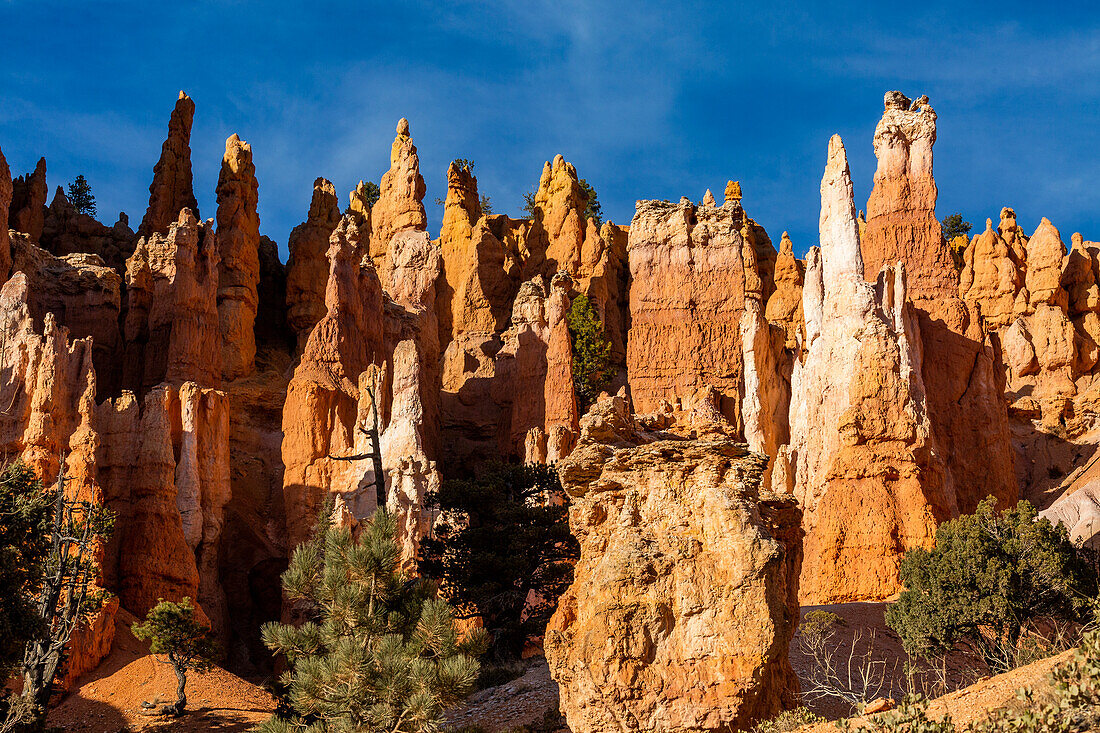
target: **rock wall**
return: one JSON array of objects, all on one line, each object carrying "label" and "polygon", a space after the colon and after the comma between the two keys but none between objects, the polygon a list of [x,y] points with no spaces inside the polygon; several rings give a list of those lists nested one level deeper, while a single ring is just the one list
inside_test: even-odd
[{"label": "rock wall", "polygon": [[745,310],[746,277],[758,278],[762,295],[774,289],[758,272],[748,276],[743,256],[750,222],[738,202],[730,201],[720,207],[694,204],[683,198],[679,204],[657,201],[640,201],[630,227],[628,249],[630,272],[630,326],[626,359],[632,402],[640,413],[654,411],[662,401],[671,401],[709,384],[719,393],[721,413],[740,430],[743,423],[740,401],[743,367],[740,321]]},{"label": "rock wall", "polygon": [[575,732],[652,730],[691,731],[743,729],[796,703],[799,685],[788,659],[788,647],[798,621],[797,580],[802,554],[799,510],[793,499],[763,491],[760,486],[767,459],[728,439],[690,440],[647,433],[636,426],[623,397],[604,397],[582,421],[579,447],[558,464],[563,486],[572,498],[569,526],[582,547],[573,582],[561,599],[543,640],[552,675],[559,684],[561,707],[570,729]]}]

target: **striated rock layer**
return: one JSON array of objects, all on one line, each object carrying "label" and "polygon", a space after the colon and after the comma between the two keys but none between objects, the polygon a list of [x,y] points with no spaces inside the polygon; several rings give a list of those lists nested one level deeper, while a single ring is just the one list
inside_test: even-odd
[{"label": "striated rock layer", "polygon": [[797,582],[802,553],[799,509],[793,499],[760,490],[766,459],[729,439],[684,440],[668,434],[650,434],[638,428],[622,396],[603,398],[582,421],[579,447],[558,464],[563,486],[571,494],[570,527],[582,547],[573,582],[561,599],[543,640],[552,675],[559,684],[561,709],[572,732],[643,730],[698,731],[743,729],[796,703],[799,685],[788,659],[788,646],[798,621]]}]

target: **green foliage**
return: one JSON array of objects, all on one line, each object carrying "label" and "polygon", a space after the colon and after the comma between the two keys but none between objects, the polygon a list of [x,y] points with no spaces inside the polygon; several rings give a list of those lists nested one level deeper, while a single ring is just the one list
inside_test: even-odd
[{"label": "green foliage", "polygon": [[372,181],[366,181],[364,184],[365,200],[368,206],[372,207],[376,204],[380,197],[380,186]]},{"label": "green foliage", "polygon": [[580,179],[579,183],[586,200],[586,206],[583,215],[584,220],[594,219],[598,227],[603,224],[602,214],[602,209],[597,197],[595,189],[584,179]]},{"label": "green foliage", "polygon": [[493,213],[492,203],[490,197],[486,195],[480,195],[480,207],[484,215],[492,215]]},{"label": "green foliage", "polygon": [[454,164],[460,168],[464,168],[469,174],[473,175],[476,165],[472,159],[459,158],[454,160]]},{"label": "green foliage", "polygon": [[531,190],[523,194],[523,200],[524,202],[521,208],[521,212],[523,212],[523,218],[533,219],[536,217],[537,209],[537,205],[535,199],[538,190]]},{"label": "green foliage", "polygon": [[954,213],[947,216],[942,222],[943,235],[949,243],[957,236],[968,235],[972,227],[972,224],[963,220],[960,213]]},{"label": "green foliage", "polygon": [[52,491],[47,491],[29,468],[19,461],[6,465],[0,472],[0,588],[5,589],[0,595],[0,679],[6,679],[23,656],[25,643],[45,631],[36,609],[34,598],[42,579],[45,561],[50,549],[50,535],[55,497]]},{"label": "green foliage", "polygon": [[610,363],[611,345],[605,334],[597,311],[586,295],[580,293],[573,300],[567,316],[567,323],[572,345],[572,366],[576,398],[582,415],[614,378],[615,372]]},{"label": "green foliage", "polygon": [[428,500],[443,511],[432,536],[422,541],[419,567],[424,573],[441,581],[441,588],[463,617],[480,616],[486,629],[492,634],[497,660],[518,659],[527,637],[542,635],[559,598],[572,581],[574,565],[580,550],[568,527],[568,512],[565,497],[555,470],[549,466],[492,463],[470,480],[445,480],[438,494]]},{"label": "green foliage", "polygon": [[1025,500],[998,516],[992,497],[982,502],[975,513],[942,524],[937,531],[935,548],[930,551],[917,549],[907,552],[899,568],[905,589],[886,613],[887,624],[899,634],[908,653],[928,657],[948,653],[962,643],[979,652],[992,672],[1006,669],[1004,649],[1016,649],[1022,634],[1040,620],[1083,621],[1089,616],[1097,590],[1097,574],[1069,539],[1065,528],[1038,517],[1035,508]]},{"label": "green foliage", "polygon": [[174,603],[158,598],[158,604],[149,611],[143,624],[132,624],[131,631],[136,638],[150,641],[150,651],[156,655],[164,655],[173,668],[177,677],[177,701],[170,711],[177,715],[182,713],[186,705],[186,675],[189,670],[204,674],[210,670],[218,653],[218,648],[207,626],[196,619],[194,605],[189,597],[184,597],[180,603]]},{"label": "green foliage", "polygon": [[83,175],[78,175],[74,181],[68,185],[68,200],[78,213],[89,215],[94,217],[97,213],[95,199],[90,186]]},{"label": "green foliage", "polygon": [[[20,705],[9,708],[5,724],[13,724],[14,715],[29,728],[40,729],[45,725],[46,707],[53,691],[53,682],[61,671],[73,631],[83,622],[90,620],[109,598],[109,594],[96,585],[100,572],[96,559],[103,543],[113,530],[114,514],[102,505],[82,500],[65,490],[65,475],[61,473],[55,489],[46,493],[52,503],[46,534],[48,548],[37,573],[37,581],[31,591],[30,600],[41,623],[36,633],[25,645],[20,667],[22,687]],[[24,472],[17,481],[27,481],[28,475]]]},{"label": "green foliage", "polygon": [[797,730],[803,726],[826,722],[825,718],[817,715],[804,706],[789,710],[787,710],[772,718],[757,724],[752,728],[752,733],[790,733]]},{"label": "green foliage", "polygon": [[296,548],[282,582],[288,603],[307,620],[300,626],[266,623],[261,630],[263,641],[274,653],[285,655],[289,668],[280,680],[283,688],[281,710],[258,729],[270,733],[381,730],[403,733],[439,730],[445,709],[463,699],[473,689],[486,642],[485,633],[473,632],[459,641],[451,606],[434,595],[433,583],[400,573],[395,519],[385,510],[378,510],[355,539],[349,530],[331,524],[331,503],[323,509],[314,538]]}]

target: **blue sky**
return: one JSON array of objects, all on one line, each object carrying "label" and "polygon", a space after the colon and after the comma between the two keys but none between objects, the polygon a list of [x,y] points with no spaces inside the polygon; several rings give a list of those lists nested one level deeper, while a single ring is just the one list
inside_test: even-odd
[{"label": "blue sky", "polygon": [[746,208],[774,237],[789,229],[799,253],[817,241],[818,185],[830,134],[844,136],[856,181],[857,207],[865,205],[874,168],[872,136],[885,90],[928,95],[940,118],[936,158],[940,217],[958,209],[979,228],[1004,205],[1013,206],[1029,232],[1046,215],[1068,239],[1073,230],[1100,241],[1100,10],[1095,2],[903,3],[698,3],[546,1],[492,2],[78,2],[0,0],[0,144],[14,175],[31,170],[39,155],[46,155],[51,189],[83,172],[94,187],[103,221],[124,209],[137,227],[176,93],[184,88],[197,104],[192,143],[196,192],[203,217],[214,215],[214,191],[225,138],[235,132],[252,144],[259,179],[261,230],[284,248],[290,229],[304,219],[315,176],[332,179],[344,196],[359,179],[377,180],[386,168],[396,120],[408,116],[426,183],[430,230],[438,230],[447,163],[458,156],[476,160],[480,187],[499,212],[517,214],[523,192],[536,185],[543,161],[561,152],[597,188],[607,218],[628,224],[637,198],[700,199],[708,186],[719,194],[727,179],[741,179]]}]

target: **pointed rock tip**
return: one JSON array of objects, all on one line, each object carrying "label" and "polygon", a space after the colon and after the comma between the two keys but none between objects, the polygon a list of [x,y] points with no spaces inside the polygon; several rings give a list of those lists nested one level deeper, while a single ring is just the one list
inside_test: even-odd
[{"label": "pointed rock tip", "polygon": [[564,164],[564,159],[563,155],[559,153],[554,157],[553,164],[553,169],[556,170],[562,165]]},{"label": "pointed rock tip", "polygon": [[992,220],[991,218],[987,218],[986,223],[986,231],[992,231]]},{"label": "pointed rock tip", "polygon": [[396,134],[401,135],[408,136],[410,133],[410,128],[408,118],[402,117],[398,122],[396,128]]}]

